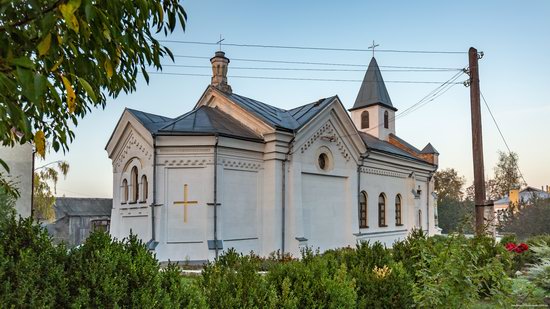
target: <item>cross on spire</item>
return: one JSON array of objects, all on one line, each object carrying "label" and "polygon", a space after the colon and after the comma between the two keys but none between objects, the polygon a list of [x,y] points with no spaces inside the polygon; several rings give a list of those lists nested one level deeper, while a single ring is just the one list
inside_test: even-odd
[{"label": "cross on spire", "polygon": [[375,44],[375,43],[374,39],[372,45],[368,47],[368,49],[372,49],[373,55],[374,58],[374,54],[375,48],[379,46],[379,44]]},{"label": "cross on spire", "polygon": [[223,41],[226,39],[221,37],[223,36],[220,34],[220,38],[219,41],[216,42],[216,44],[219,44],[219,51],[223,50],[222,49],[222,41]]}]

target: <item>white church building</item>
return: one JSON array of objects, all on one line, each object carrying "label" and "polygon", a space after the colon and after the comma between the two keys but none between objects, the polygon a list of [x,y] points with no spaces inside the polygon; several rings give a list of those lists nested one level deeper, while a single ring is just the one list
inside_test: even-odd
[{"label": "white church building", "polygon": [[407,143],[396,135],[394,118],[397,110],[392,104],[375,58],[371,60],[353,107],[348,111],[336,95],[287,110],[233,93],[227,79],[229,59],[219,50],[211,60],[213,72],[212,80],[192,110],[174,119],[130,109],[124,111],[106,147],[113,166],[113,203],[110,232],[114,237],[123,238],[135,233],[153,250],[160,261],[199,261],[212,260],[223,251],[232,248],[244,253],[254,252],[264,257],[277,250],[300,257],[300,249],[306,246],[323,250],[354,245],[361,241],[380,241],[389,246],[395,241],[404,238],[414,229],[421,229],[430,234],[437,233],[433,175],[438,167],[438,152],[429,144],[421,150]]}]

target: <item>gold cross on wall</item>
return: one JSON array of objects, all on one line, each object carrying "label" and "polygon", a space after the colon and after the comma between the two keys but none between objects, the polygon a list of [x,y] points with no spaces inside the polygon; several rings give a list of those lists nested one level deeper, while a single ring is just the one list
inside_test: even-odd
[{"label": "gold cross on wall", "polygon": [[184,207],[184,223],[187,223],[187,206],[194,205],[198,204],[198,201],[189,201],[188,198],[188,185],[186,184],[184,184],[184,197],[183,201],[176,201],[175,200],[174,205],[183,205]]}]

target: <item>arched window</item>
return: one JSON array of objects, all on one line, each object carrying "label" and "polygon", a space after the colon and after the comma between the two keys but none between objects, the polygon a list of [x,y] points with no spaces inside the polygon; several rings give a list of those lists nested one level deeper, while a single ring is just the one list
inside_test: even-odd
[{"label": "arched window", "polygon": [[127,203],[128,199],[128,182],[125,178],[122,183],[122,194],[121,203]]},{"label": "arched window", "polygon": [[384,128],[388,129],[389,127],[389,116],[388,111],[385,111],[384,114]]},{"label": "arched window", "polygon": [[422,228],[422,212],[419,208],[418,213],[418,226],[421,230]]},{"label": "arched window", "polygon": [[361,129],[369,128],[369,112],[367,111],[363,111],[361,115]]},{"label": "arched window", "polygon": [[142,202],[146,202],[148,198],[148,183],[147,178],[144,174],[141,179],[142,191]]},{"label": "arched window", "polygon": [[366,192],[362,191],[360,194],[359,205],[359,218],[360,228],[368,228],[368,215],[367,217],[368,212],[367,203],[368,197]]},{"label": "arched window", "polygon": [[396,225],[401,226],[399,225],[403,225],[402,222],[402,209],[401,200],[401,196],[398,194],[395,199],[395,215]]},{"label": "arched window", "polygon": [[132,195],[131,202],[137,202],[139,198],[139,192],[138,175],[138,171],[137,167],[134,166],[131,171],[131,179]]},{"label": "arched window", "polygon": [[378,209],[379,219],[379,226],[381,227],[385,227],[386,225],[386,217],[385,219],[386,213],[386,199],[383,193],[379,195]]}]

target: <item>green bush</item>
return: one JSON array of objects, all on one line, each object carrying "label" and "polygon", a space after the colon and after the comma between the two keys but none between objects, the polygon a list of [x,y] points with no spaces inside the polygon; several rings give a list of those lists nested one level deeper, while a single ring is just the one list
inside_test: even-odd
[{"label": "green bush", "polygon": [[275,288],[279,299],[279,307],[286,308],[351,308],[356,306],[356,299],[355,282],[349,275],[345,264],[338,264],[334,259],[315,254],[310,250],[306,250],[303,254],[302,260],[276,264],[272,267],[267,275],[268,282]]},{"label": "green bush", "polygon": [[510,254],[501,246],[495,243],[492,238],[482,237],[467,238],[459,234],[453,234],[447,237],[427,237],[421,232],[413,232],[407,239],[394,245],[393,250],[394,258],[398,261],[402,262],[409,275],[413,277],[414,282],[412,291],[414,302],[417,306],[431,308],[444,306],[455,307],[470,307],[480,299],[490,297],[502,305],[509,303],[510,284],[506,271],[510,266]]},{"label": "green bush", "polygon": [[45,230],[29,218],[16,220],[12,217],[0,223],[0,303],[5,307],[51,308],[64,307],[111,307],[170,308],[179,307],[206,308],[206,304],[197,287],[184,281],[177,267],[169,266],[165,271],[161,271],[157,260],[134,235],[122,242],[114,241],[105,233],[93,233],[82,247],[68,251],[64,245],[54,246],[51,238]]},{"label": "green bush", "polygon": [[68,298],[68,283],[65,271],[66,255],[66,249],[62,246],[53,246],[51,239],[47,232],[29,218],[16,220],[13,216],[1,222],[0,227],[0,304],[4,307],[27,307],[31,308],[58,307]]},{"label": "green bush", "polygon": [[199,280],[199,284],[210,308],[254,308],[258,307],[271,308],[275,308],[277,303],[277,296],[275,291],[258,271],[261,260],[256,256],[238,254],[234,249],[230,249],[213,262],[208,263],[205,267]]}]

